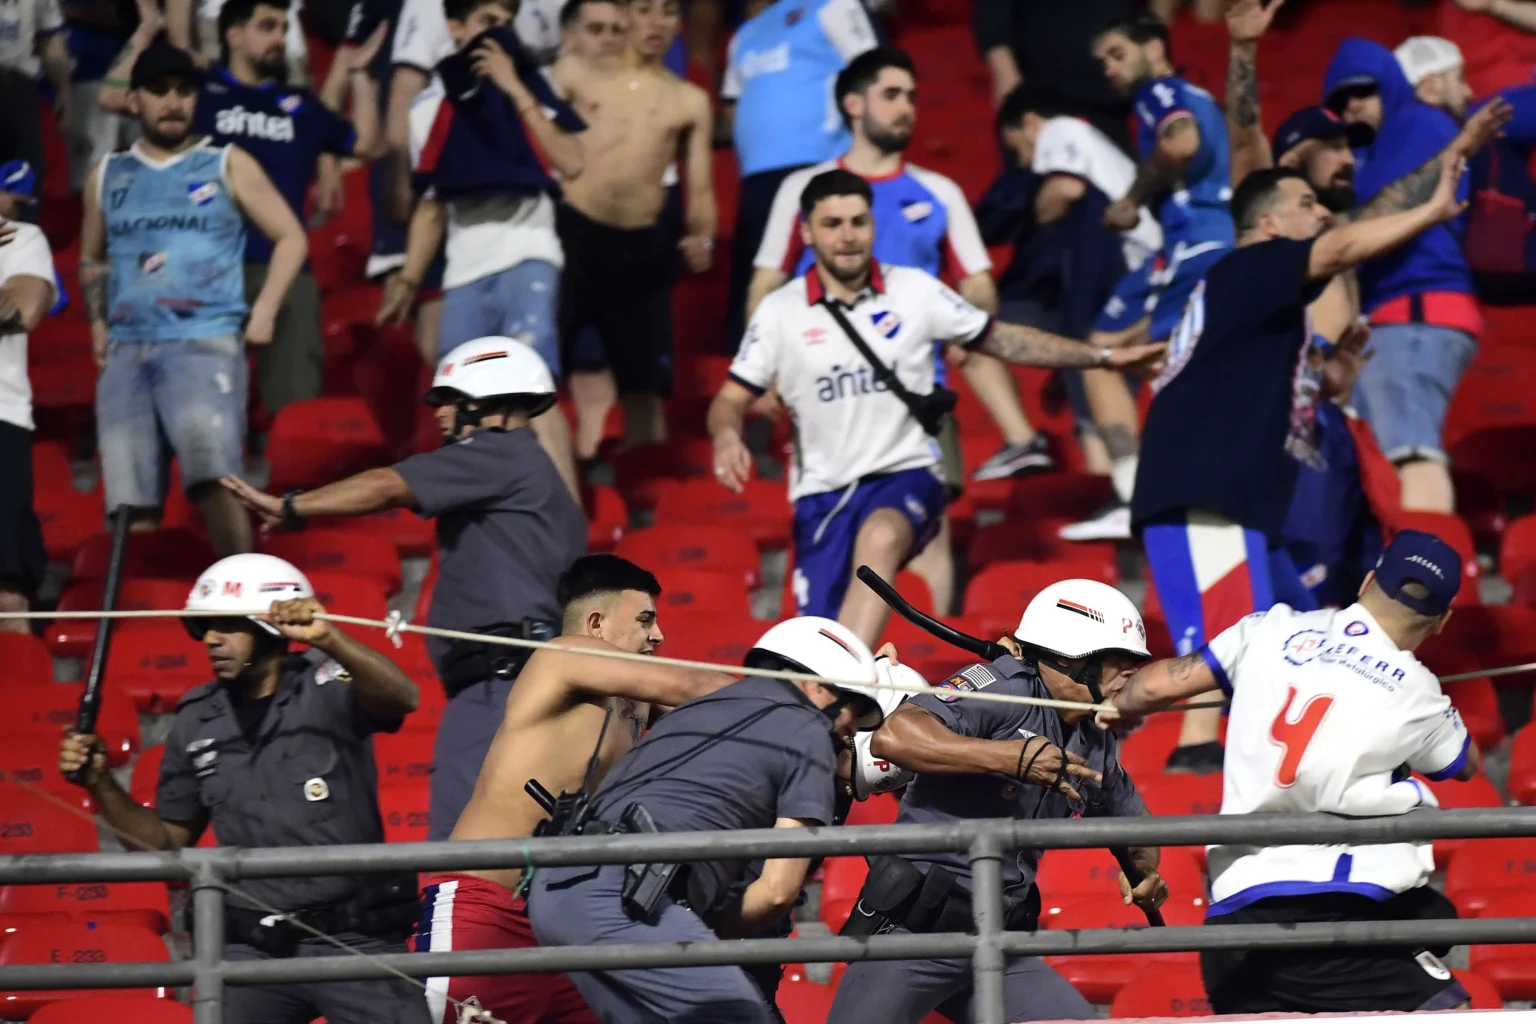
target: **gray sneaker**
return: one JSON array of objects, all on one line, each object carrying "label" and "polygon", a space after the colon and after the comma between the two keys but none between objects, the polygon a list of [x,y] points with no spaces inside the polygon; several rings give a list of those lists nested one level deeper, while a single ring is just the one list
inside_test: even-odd
[{"label": "gray sneaker", "polygon": [[1058,534],[1063,540],[1078,542],[1109,540],[1128,540],[1131,536],[1131,514],[1129,505],[1116,501],[1105,506],[1088,518],[1080,522],[1061,527]]},{"label": "gray sneaker", "polygon": [[1005,445],[974,472],[973,480],[977,482],[1004,479],[1025,474],[1051,470],[1055,464],[1045,437],[1037,434],[1028,444]]}]

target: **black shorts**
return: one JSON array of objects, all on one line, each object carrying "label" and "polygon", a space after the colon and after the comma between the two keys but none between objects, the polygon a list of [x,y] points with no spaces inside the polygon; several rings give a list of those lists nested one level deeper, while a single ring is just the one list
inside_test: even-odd
[{"label": "black shorts", "polygon": [[0,479],[6,482],[0,489],[0,583],[19,587],[29,598],[36,594],[47,566],[47,557],[40,525],[33,507],[33,486],[30,431],[11,423],[0,421]]},{"label": "black shorts", "polygon": [[[1428,950],[1419,942],[1411,946],[1209,951],[1201,953],[1202,975],[1214,1014],[1230,1014],[1401,1011],[1454,1008],[1469,998],[1440,959],[1448,950]],[[1406,921],[1455,918],[1455,908],[1439,893],[1425,886],[1382,902],[1346,892],[1264,898],[1231,913],[1208,919],[1206,925],[1400,920]]]},{"label": "black shorts", "polygon": [[671,293],[677,270],[676,230],[663,219],[653,226],[636,229],[615,228],[593,221],[564,202],[558,206],[557,225],[564,252],[561,291],[560,331],[563,363],[570,369],[593,369],[575,355],[576,340],[587,328],[596,332],[620,394],[646,394],[670,398],[673,384]]}]

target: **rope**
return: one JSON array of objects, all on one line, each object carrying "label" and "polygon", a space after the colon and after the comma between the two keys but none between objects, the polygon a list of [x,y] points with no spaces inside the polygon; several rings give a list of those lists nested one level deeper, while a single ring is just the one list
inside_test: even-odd
[{"label": "rope", "polygon": [[[741,666],[640,654],[614,649],[572,648],[550,642],[408,624],[397,610],[382,620],[326,612],[315,615],[320,620],[383,630],[396,648],[402,647],[401,633],[531,649],[555,648],[565,653],[737,675],[814,682],[835,686],[854,686],[908,693],[927,693],[936,687],[832,678],[785,670],[749,669]],[[0,619],[26,620],[137,619],[210,617],[208,612],[180,609],[111,610],[0,612]],[[1081,711],[1118,718],[1120,712],[1113,705],[976,691],[956,690],[946,692],[945,697],[1045,707],[1068,711]],[[1536,662],[1438,677],[1442,684],[1478,678],[1493,678],[1536,671]],[[1161,710],[1176,712],[1229,706],[1226,700],[1210,700],[1182,704]],[[220,612],[220,617],[263,617],[268,609]]]}]

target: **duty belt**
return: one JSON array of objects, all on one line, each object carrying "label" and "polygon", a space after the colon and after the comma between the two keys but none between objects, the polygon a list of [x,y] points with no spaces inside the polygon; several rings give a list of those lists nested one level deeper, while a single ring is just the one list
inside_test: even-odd
[{"label": "duty belt", "polygon": [[[514,679],[532,654],[533,649],[469,641],[455,640],[441,666],[440,676],[447,695],[450,700],[474,685],[494,679]],[[500,623],[479,627],[474,631],[497,637],[545,641],[559,635],[559,625],[539,620],[526,619],[519,623]]]}]

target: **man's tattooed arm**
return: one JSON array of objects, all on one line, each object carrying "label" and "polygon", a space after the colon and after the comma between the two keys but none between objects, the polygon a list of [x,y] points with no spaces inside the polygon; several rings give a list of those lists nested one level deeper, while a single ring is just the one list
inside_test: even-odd
[{"label": "man's tattooed arm", "polygon": [[1100,350],[1081,342],[1022,325],[994,321],[989,336],[979,345],[979,350],[1015,364],[1052,368],[1090,368],[1104,365],[1104,358]]},{"label": "man's tattooed arm", "polygon": [[1456,153],[1468,160],[1499,135],[1503,125],[1508,123],[1513,111],[1505,100],[1495,99],[1481,108],[1466,121],[1456,136],[1443,151],[1432,156],[1415,170],[1385,186],[1371,201],[1339,216],[1339,222],[1349,223],[1404,211],[1425,203],[1434,193],[1440,179],[1443,153],[1447,151]]},{"label": "man's tattooed arm", "polygon": [[93,322],[107,323],[108,319],[108,286],[110,275],[110,267],[105,261],[89,260],[81,260],[79,274],[88,319]]},{"label": "man's tattooed arm", "polygon": [[1229,63],[1227,76],[1225,113],[1231,127],[1240,131],[1252,130],[1260,124],[1260,105],[1256,67],[1256,45],[1251,43],[1234,43],[1230,49]]},{"label": "man's tattooed arm", "polygon": [[1114,705],[1123,712],[1141,714],[1167,707],[1182,700],[1220,687],[1216,674],[1199,651],[1182,657],[1151,662],[1137,670],[1127,681],[1123,689],[1113,699]]}]

